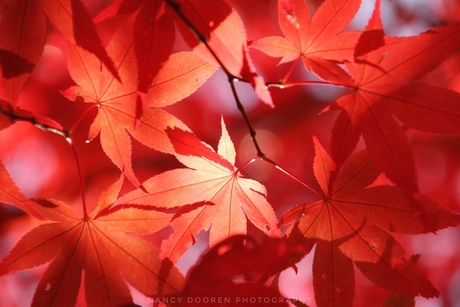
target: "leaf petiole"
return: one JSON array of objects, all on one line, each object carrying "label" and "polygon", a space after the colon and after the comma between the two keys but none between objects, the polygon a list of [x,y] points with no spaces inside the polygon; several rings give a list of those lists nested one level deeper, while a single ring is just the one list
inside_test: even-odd
[{"label": "leaf petiole", "polygon": [[281,81],[282,83],[286,83],[288,79],[293,72],[295,68],[297,65],[297,64],[301,58],[302,57],[298,57],[292,64],[290,68],[284,77]]},{"label": "leaf petiole", "polygon": [[88,216],[86,202],[85,197],[83,180],[81,168],[77,153],[74,144],[71,142],[69,142],[75,161],[77,169],[79,180],[79,184],[81,197],[83,212],[83,216],[86,220]]},{"label": "leaf petiole", "polygon": [[257,160],[258,159],[254,158],[250,160],[249,160],[246,162],[241,166],[235,170],[233,174],[235,175],[233,176],[237,176],[238,174],[239,173],[245,168]]},{"label": "leaf petiole", "polygon": [[323,198],[325,194],[311,185],[303,181],[299,178],[290,172],[278,165],[277,163],[265,156],[260,159],[272,165],[277,169],[294,180],[313,192]]},{"label": "leaf petiole", "polygon": [[94,104],[85,111],[78,119],[69,129],[69,131],[70,133],[74,131],[74,130],[80,123],[85,117],[88,113],[96,107],[99,105],[95,104]]}]

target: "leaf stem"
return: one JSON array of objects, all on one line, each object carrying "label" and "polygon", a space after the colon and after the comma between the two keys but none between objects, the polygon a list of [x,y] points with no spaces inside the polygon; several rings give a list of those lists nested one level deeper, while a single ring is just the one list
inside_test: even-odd
[{"label": "leaf stem", "polygon": [[297,64],[301,58],[302,57],[298,57],[293,63],[288,71],[284,77],[281,82],[284,83],[286,83],[288,79],[294,70],[297,65]]},{"label": "leaf stem", "polygon": [[256,158],[254,158],[246,162],[242,165],[235,171],[234,170],[234,175],[237,175],[239,173],[245,168],[249,165],[256,161]]},{"label": "leaf stem", "polygon": [[75,121],[69,129],[69,130],[71,134],[74,130],[80,123],[88,113],[96,107],[97,107],[97,104],[95,104],[91,106],[86,110],[84,112],[78,119],[79,120]]},{"label": "leaf stem", "polygon": [[[19,121],[27,122],[44,131],[52,132],[65,138],[65,139],[70,146],[75,159],[79,178],[80,190],[82,196],[82,200],[83,212],[85,218],[88,218],[86,203],[84,193],[84,187],[82,177],[81,167],[79,161],[72,138],[71,138],[69,130],[64,130],[44,124],[40,123],[36,118],[23,116],[16,114],[0,109],[0,114],[6,115],[12,122]],[[77,125],[72,126],[72,129]],[[77,123],[82,119],[80,119]]]},{"label": "leaf stem", "polygon": [[87,209],[84,190],[84,186],[82,174],[81,167],[76,150],[74,144],[71,142],[69,142],[76,163],[79,180],[80,191],[82,204],[84,220],[88,217]]},{"label": "leaf stem", "polygon": [[[337,86],[350,88],[355,90],[357,86],[351,85],[343,84],[326,81],[318,80],[305,80],[289,82],[286,82],[282,80],[280,81],[275,81],[277,82],[269,81],[265,82],[266,87],[273,87],[283,89],[296,86],[313,85],[314,85]],[[240,77],[235,77],[233,78],[237,80],[246,83],[250,83],[250,81],[244,78]]]},{"label": "leaf stem", "polygon": [[296,86],[313,85],[318,85],[341,86],[348,87],[345,85],[339,84],[335,84],[330,82],[314,80],[305,80],[301,81],[298,81],[286,83],[284,81],[276,82],[266,82],[266,86],[269,87],[274,87],[282,89]]},{"label": "leaf stem", "polygon": [[321,197],[324,197],[324,193],[323,193],[311,185],[303,181],[296,176],[290,172],[286,170],[280,166],[275,162],[267,157],[262,157],[261,159],[266,162],[271,164],[277,169],[285,174],[305,187]]},{"label": "leaf stem", "polygon": [[272,165],[278,170],[282,172],[294,180],[321,197],[324,197],[324,193],[312,186],[307,183],[306,183],[293,174],[283,168],[277,164],[277,163],[265,156],[263,157],[254,158],[250,160],[249,160],[239,167],[234,173],[234,175],[236,175],[249,165],[258,160],[261,160],[266,162]]}]

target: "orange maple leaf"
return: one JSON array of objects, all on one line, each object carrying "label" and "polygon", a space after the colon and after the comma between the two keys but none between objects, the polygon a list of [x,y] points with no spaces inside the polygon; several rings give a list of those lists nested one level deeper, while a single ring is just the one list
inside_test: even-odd
[{"label": "orange maple leaf", "polygon": [[147,241],[127,233],[146,234],[154,232],[164,227],[172,216],[156,211],[147,211],[136,208],[119,208],[110,211],[110,207],[116,198],[123,181],[121,177],[102,194],[93,212],[88,216],[80,216],[66,204],[58,201],[42,201],[41,203],[25,204],[19,199],[8,202],[23,209],[26,204],[29,212],[33,209],[43,217],[43,223],[26,234],[0,263],[0,275],[32,268],[51,261],[39,283],[33,299],[32,306],[67,306],[75,304],[80,287],[83,271],[86,300],[88,306],[113,306],[133,303],[126,282],[147,295],[166,295],[178,293],[182,290],[184,281],[182,276],[169,260],[161,260],[157,257],[159,249]]},{"label": "orange maple leaf", "polygon": [[[277,225],[277,219],[271,206],[265,198],[266,192],[264,186],[253,180],[242,178],[235,166],[235,149],[222,120],[222,136],[219,142],[217,154],[209,146],[199,141],[193,134],[175,129],[169,133],[171,139],[175,146],[177,159],[189,168],[172,170],[150,178],[142,184],[146,191],[139,189],[125,195],[117,201],[117,204],[134,204],[166,209],[180,208],[170,224],[174,229],[174,233],[162,245],[162,255],[176,262],[186,250],[188,244],[194,242],[194,235],[203,229],[210,229],[210,242],[211,246],[231,236],[239,234],[246,234],[247,228],[246,218],[250,220],[253,224],[270,236],[275,237],[280,236],[280,231]],[[196,206],[183,206],[192,204]]]},{"label": "orange maple leaf", "polygon": [[[83,97],[85,102],[94,103],[98,108],[98,113],[89,131],[89,140],[100,134],[101,144],[104,151],[112,161],[127,177],[136,186],[141,185],[133,172],[131,160],[131,145],[130,134],[142,143],[154,149],[171,154],[174,150],[164,130],[168,127],[179,127],[183,129],[188,129],[179,119],[158,107],[174,103],[192,93],[217,69],[191,53],[179,53],[171,56],[148,87],[148,94],[138,92],[137,67],[132,32],[132,20],[127,20],[114,35],[107,48],[108,53],[115,60],[117,71],[121,78],[121,83],[116,79],[103,67],[95,56],[75,45],[69,46],[69,70],[72,77],[79,85],[72,87],[65,91],[65,96],[73,100]],[[138,105],[146,105],[139,119]],[[171,87],[179,90],[170,91]]]}]

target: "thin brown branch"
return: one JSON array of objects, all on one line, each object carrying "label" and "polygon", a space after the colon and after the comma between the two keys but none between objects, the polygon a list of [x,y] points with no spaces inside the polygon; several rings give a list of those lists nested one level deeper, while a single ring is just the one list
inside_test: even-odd
[{"label": "thin brown branch", "polygon": [[60,128],[53,127],[46,124],[40,123],[36,118],[23,116],[3,110],[0,109],[0,114],[2,114],[6,116],[13,122],[18,122],[20,121],[29,123],[42,130],[45,131],[51,132],[59,135],[65,138],[67,142],[71,143],[72,142],[69,131],[58,129]]}]

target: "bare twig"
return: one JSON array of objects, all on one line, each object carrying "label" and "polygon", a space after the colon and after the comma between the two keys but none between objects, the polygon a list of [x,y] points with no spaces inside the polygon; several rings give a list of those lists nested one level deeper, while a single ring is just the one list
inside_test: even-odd
[{"label": "bare twig", "polygon": [[243,117],[249,130],[250,135],[257,152],[257,156],[262,158],[266,156],[265,155],[262,151],[257,141],[256,135],[256,131],[254,130],[247,114],[243,105],[240,100],[234,83],[234,79],[230,80],[229,78],[229,83],[230,83],[233,95],[237,105],[238,110],[239,110]]},{"label": "bare twig", "polygon": [[71,139],[69,131],[50,126],[46,124],[40,123],[36,118],[23,116],[3,110],[0,109],[0,114],[3,114],[8,117],[11,121],[15,122],[20,121],[29,123],[42,130],[45,131],[51,132],[59,135],[65,138],[67,142],[72,143],[72,139]]}]

